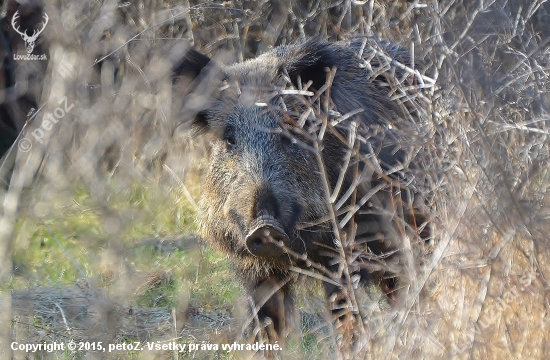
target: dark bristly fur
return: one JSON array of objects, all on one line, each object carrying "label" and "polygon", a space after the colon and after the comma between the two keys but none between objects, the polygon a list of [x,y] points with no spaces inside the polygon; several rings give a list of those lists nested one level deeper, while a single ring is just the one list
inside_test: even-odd
[{"label": "dark bristly fur", "polygon": [[[319,165],[314,153],[282,133],[282,129],[289,129],[298,141],[309,142],[306,134],[292,130],[306,106],[303,100],[288,95],[278,96],[273,91],[289,86],[288,77],[295,87],[311,82],[308,90],[315,92],[326,84],[328,70],[336,69],[330,90],[331,98],[341,115],[361,108],[356,118],[373,133],[385,133],[385,140],[374,139],[370,142],[384,169],[406,160],[404,150],[393,151],[397,140],[388,128],[399,119],[399,109],[388,97],[383,78],[372,78],[358,53],[362,42],[357,40],[349,44],[324,42],[315,39],[300,44],[281,46],[252,60],[221,68],[221,78],[203,95],[209,98],[194,119],[194,126],[211,139],[212,149],[208,174],[203,189],[199,215],[202,235],[213,247],[229,255],[233,261],[246,289],[259,307],[258,315],[261,321],[270,317],[278,335],[282,335],[292,319],[293,305],[289,280],[289,265],[306,266],[305,262],[284,254],[280,256],[253,256],[244,240],[262,216],[266,216],[280,226],[280,230],[288,235],[287,247],[332,271],[337,267],[332,264],[335,252],[333,231],[329,222],[304,228],[298,224],[313,223],[327,215],[328,208]],[[379,233],[385,233],[381,240],[369,243],[369,249],[378,255],[396,247],[395,234],[390,234],[385,226],[391,222],[391,216],[374,209],[385,209],[391,201],[390,190],[383,190],[369,202],[370,208],[354,220],[359,223],[357,236],[380,239]],[[335,187],[346,149],[336,134],[328,132],[324,138],[322,156],[330,186]],[[207,77],[212,66],[208,58],[193,50],[176,68],[175,76],[191,77],[197,81]],[[325,284],[326,295],[337,304],[329,304],[334,311],[342,302],[342,289],[335,285]],[[407,64],[407,53],[387,42],[384,49],[392,56]],[[365,180],[357,189],[359,198],[367,193],[376,181]],[[364,278],[377,272],[365,266],[358,271]],[[348,171],[343,190],[351,185],[353,171]],[[281,97],[285,103],[286,112],[280,106]],[[391,287],[396,281],[388,280],[385,285]],[[346,130],[341,130],[340,135],[346,136]]]}]

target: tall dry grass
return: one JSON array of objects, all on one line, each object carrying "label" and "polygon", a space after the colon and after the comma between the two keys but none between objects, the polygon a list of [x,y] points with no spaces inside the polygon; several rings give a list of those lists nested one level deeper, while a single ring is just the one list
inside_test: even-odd
[{"label": "tall dry grass", "polygon": [[[400,187],[417,186],[426,199],[425,215],[433,227],[432,242],[426,245],[415,230],[402,221],[409,204],[398,202],[387,210],[395,213],[394,224],[404,241],[400,248],[402,285],[399,301],[388,307],[372,293],[348,286],[351,301],[345,309],[356,319],[344,332],[334,320],[301,316],[314,324],[304,331],[301,344],[313,337],[313,345],[289,354],[296,357],[361,358],[544,358],[549,355],[549,264],[550,202],[549,198],[550,64],[550,6],[544,1],[318,1],[204,2],[144,1],[132,2],[44,1],[43,10],[50,19],[36,51],[48,54],[47,63],[16,63],[15,73],[23,95],[31,97],[40,113],[27,123],[23,135],[32,141],[32,151],[12,154],[13,164],[3,163],[2,167],[14,167],[2,192],[1,240],[3,349],[8,349],[13,336],[30,341],[58,339],[69,323],[83,325],[77,337],[91,341],[105,336],[152,339],[186,336],[229,343],[234,330],[224,327],[212,313],[213,331],[183,323],[199,313],[194,307],[174,315],[169,308],[137,309],[144,315],[129,329],[124,286],[141,284],[120,276],[119,291],[82,290],[94,285],[93,271],[81,270],[86,287],[34,289],[41,279],[32,279],[27,290],[10,295],[18,264],[12,264],[12,252],[29,245],[29,229],[16,225],[28,218],[43,222],[73,200],[75,183],[90,193],[87,206],[98,217],[102,232],[79,243],[82,248],[98,252],[116,275],[127,267],[123,245],[118,240],[141,214],[109,206],[114,193],[130,190],[137,183],[156,188],[178,188],[178,198],[194,204],[207,150],[198,140],[188,138],[180,99],[174,96],[169,74],[171,67],[190,45],[227,63],[250,58],[277,45],[316,36],[331,40],[365,39],[364,58],[375,74],[385,76],[390,94],[400,105],[403,120],[395,128],[418,168],[390,169],[415,180]],[[330,220],[337,238],[344,239],[340,260],[350,265],[354,243],[352,210],[338,209],[338,197],[330,205],[336,214]],[[74,107],[39,142],[29,134],[42,125],[45,113],[53,113],[65,96]],[[389,60],[378,39],[390,40],[409,50],[417,63],[413,66]],[[24,335],[16,323],[22,312],[51,320],[47,328],[27,326]],[[319,131],[339,118],[336,110],[314,114],[321,127],[312,130],[319,141]],[[357,128],[346,142],[366,143],[372,135],[368,129]],[[376,161],[366,160],[365,152],[350,152],[350,166],[362,161],[376,167]],[[150,287],[167,279],[159,274],[159,280],[140,282]],[[67,301],[66,292],[82,294]],[[108,316],[108,331],[99,327]],[[339,125],[352,126],[353,116]],[[346,226],[336,227],[348,213]],[[392,178],[387,170],[374,172]],[[216,357],[215,353],[201,353],[205,357]],[[72,315],[58,308],[75,310]],[[220,330],[218,341],[211,336]],[[11,40],[21,46],[20,37]],[[313,306],[305,303],[303,312]]]}]

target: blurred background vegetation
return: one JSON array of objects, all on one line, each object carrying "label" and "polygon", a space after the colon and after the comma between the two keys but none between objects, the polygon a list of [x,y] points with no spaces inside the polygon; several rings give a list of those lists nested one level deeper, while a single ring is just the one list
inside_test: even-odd
[{"label": "blurred background vegetation", "polygon": [[[550,134],[550,4],[544,1],[367,0],[257,1],[3,1],[1,17],[2,63],[0,89],[0,145],[3,156],[0,165],[1,312],[3,357],[9,355],[9,342],[76,341],[132,342],[175,339],[179,342],[230,343],[239,339],[246,302],[225,258],[213,252],[197,238],[194,220],[209,146],[189,136],[185,114],[180,113],[182,98],[171,88],[170,68],[191,46],[225,64],[246,60],[277,46],[316,36],[333,41],[361,38],[390,40],[411,51],[422,66],[422,74],[435,80],[433,85],[416,93],[425,111],[426,130],[419,144],[429,156],[425,171],[440,179],[433,190],[438,205],[434,211],[438,241],[414,283],[407,303],[393,311],[379,311],[368,324],[367,347],[362,358],[409,358],[542,359],[550,356],[550,242]],[[300,286],[298,305],[302,322],[301,334],[293,335],[283,350],[284,358],[344,358],[353,356],[338,351],[329,315],[325,313],[320,286]],[[50,20],[38,39],[33,54],[47,54],[48,61],[14,60],[13,54],[25,54],[24,43],[11,24],[15,11],[19,11],[21,28],[38,29],[46,12]],[[38,141],[31,133],[41,126],[45,115],[54,112],[64,97],[72,108]],[[252,352],[227,353],[219,350],[183,354],[181,358],[251,358]],[[169,358],[174,353],[145,351],[110,353],[107,358]],[[37,358],[102,358],[105,354],[90,352],[39,354]],[[32,141],[30,150],[20,148],[23,137]]]}]

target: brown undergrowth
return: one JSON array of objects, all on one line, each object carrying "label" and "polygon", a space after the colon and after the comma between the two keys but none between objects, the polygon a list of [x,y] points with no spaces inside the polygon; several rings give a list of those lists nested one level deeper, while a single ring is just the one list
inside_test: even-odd
[{"label": "brown undergrowth", "polygon": [[[399,122],[377,132],[354,125],[353,114],[340,114],[329,100],[330,85],[312,95],[301,95],[315,126],[303,130],[311,134],[311,151],[322,152],[322,134],[339,126],[348,129],[349,158],[344,168],[353,170],[360,162],[372,167],[371,174],[391,184],[373,191],[392,191],[395,201],[385,208],[400,239],[398,265],[374,256],[354,234],[354,213],[365,210],[369,199],[354,199],[349,207],[341,208],[341,196],[353,197],[354,189],[326,189],[331,215],[326,220],[342,246],[335,259],[342,264],[340,275],[328,274],[312,265],[311,273],[299,270],[301,333],[290,336],[283,354],[292,358],[459,358],[463,359],[546,358],[549,354],[549,276],[550,164],[549,31],[550,9],[545,1],[320,1],[208,2],[174,1],[130,2],[45,1],[42,8],[50,18],[37,48],[49,55],[39,70],[30,63],[16,63],[14,73],[25,94],[32,97],[38,113],[20,135],[32,141],[32,150],[4,156],[0,173],[9,182],[1,191],[2,283],[2,347],[8,351],[10,341],[28,342],[82,340],[115,342],[177,339],[182,342],[232,343],[238,339],[244,317],[238,288],[224,259],[199,243],[176,240],[195,231],[193,221],[209,144],[189,138],[181,103],[169,77],[171,67],[191,45],[226,63],[250,58],[274,46],[315,36],[331,40],[364,39],[363,58],[375,81],[383,81],[399,109]],[[394,301],[389,301],[382,286],[354,287],[353,273],[345,274],[361,256],[382,269],[393,268],[402,278]],[[342,311],[351,314],[345,324],[323,312],[318,289],[311,279],[339,281],[343,273],[350,299]],[[377,153],[362,150],[370,138],[389,134],[398,134],[394,147],[407,150],[409,161],[390,169],[377,168]],[[408,50],[415,62],[411,65],[389,57],[381,39],[389,40]],[[399,192],[422,193],[422,221],[409,221],[411,205]],[[44,114],[55,113],[63,97],[72,108],[50,130],[43,126]],[[195,352],[201,358],[245,358],[252,352]],[[127,352],[108,355],[114,357],[177,356],[171,351],[148,354]],[[44,133],[40,140],[31,134],[40,127]],[[4,94],[16,94],[15,88],[6,88]],[[430,242],[423,241],[429,227]],[[176,239],[168,244],[157,239]],[[23,40],[11,37],[15,45]]]}]

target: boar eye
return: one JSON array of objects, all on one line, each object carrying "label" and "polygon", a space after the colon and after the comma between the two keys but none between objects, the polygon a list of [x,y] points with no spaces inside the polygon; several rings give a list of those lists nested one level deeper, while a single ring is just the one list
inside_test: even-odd
[{"label": "boar eye", "polygon": [[232,148],[235,144],[235,139],[233,135],[227,134],[224,136],[224,140],[226,144],[226,145],[228,148]]},{"label": "boar eye", "polygon": [[288,146],[292,145],[292,143],[291,139],[288,135],[284,134],[282,134],[281,137],[281,141],[284,146]]}]

